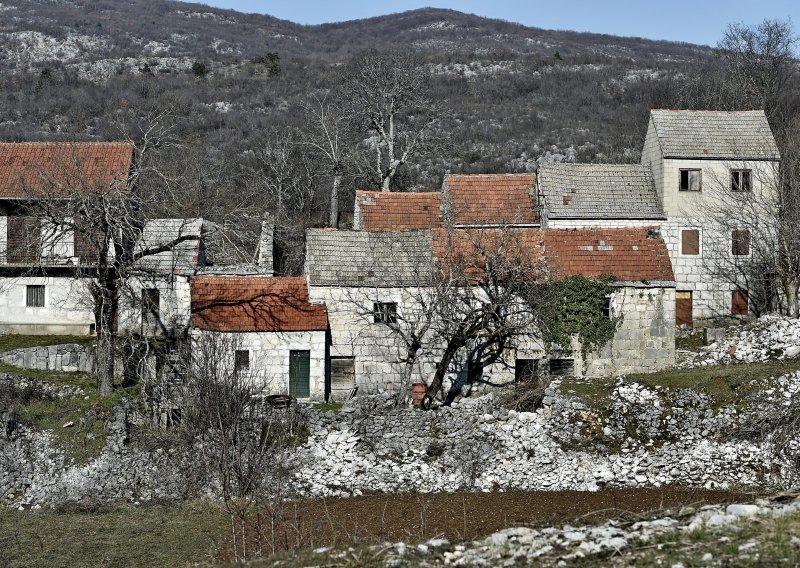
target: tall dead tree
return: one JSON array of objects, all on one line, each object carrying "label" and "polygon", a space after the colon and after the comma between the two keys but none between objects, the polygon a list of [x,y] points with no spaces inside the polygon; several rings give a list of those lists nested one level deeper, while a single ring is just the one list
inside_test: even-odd
[{"label": "tall dead tree", "polygon": [[382,191],[390,191],[400,168],[417,156],[431,141],[433,128],[441,118],[442,108],[432,97],[427,87],[429,79],[422,64],[411,56],[394,52],[379,52],[371,51],[357,57],[349,68],[345,88],[345,95],[350,103],[356,127],[370,134],[371,138],[367,141],[374,153],[373,174]]}]

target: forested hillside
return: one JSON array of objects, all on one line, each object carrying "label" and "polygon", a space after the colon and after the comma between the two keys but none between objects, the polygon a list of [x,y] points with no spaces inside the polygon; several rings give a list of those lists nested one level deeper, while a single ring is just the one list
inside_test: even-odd
[{"label": "forested hillside", "polygon": [[[426,100],[435,114],[425,141],[391,181],[393,190],[421,190],[438,188],[445,172],[532,172],[540,160],[637,162],[650,107],[731,108],[743,103],[724,97],[715,73],[720,62],[709,47],[659,41],[539,29],[447,10],[425,9],[364,20],[307,27],[269,17],[164,0],[3,0],[0,4],[0,140],[115,139],[127,136],[140,143],[147,138],[155,150],[147,164],[156,215],[202,216],[239,229],[257,226],[265,211],[276,217],[279,243],[298,243],[306,227],[327,223],[331,177],[341,175],[341,209],[349,209],[354,188],[377,185],[368,167],[374,142],[363,124],[353,120],[352,99],[341,89],[354,74],[353,62],[366,50],[410,54],[425,74]],[[312,143],[316,107],[340,115],[342,157],[336,165]],[[286,244],[277,264],[283,272],[296,272],[303,258],[300,249]],[[241,237],[245,256],[248,238]]]}]

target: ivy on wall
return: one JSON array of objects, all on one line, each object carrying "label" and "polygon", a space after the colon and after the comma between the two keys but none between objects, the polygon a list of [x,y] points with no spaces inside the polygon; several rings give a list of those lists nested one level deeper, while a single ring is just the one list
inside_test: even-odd
[{"label": "ivy on wall", "polygon": [[602,348],[613,338],[617,327],[622,320],[622,316],[613,316],[607,308],[607,299],[613,291],[612,277],[603,277],[596,279],[590,279],[584,276],[577,275],[563,279],[534,284],[529,290],[527,299],[537,317],[545,345],[557,345],[566,350],[570,350],[572,337],[577,337],[584,355]]}]

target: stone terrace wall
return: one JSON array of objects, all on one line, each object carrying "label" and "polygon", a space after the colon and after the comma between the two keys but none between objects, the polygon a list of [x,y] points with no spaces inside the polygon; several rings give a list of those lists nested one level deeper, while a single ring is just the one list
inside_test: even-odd
[{"label": "stone terrace wall", "polygon": [[0,361],[7,364],[28,369],[93,373],[95,369],[95,351],[93,347],[76,344],[61,344],[12,350],[0,354]]}]

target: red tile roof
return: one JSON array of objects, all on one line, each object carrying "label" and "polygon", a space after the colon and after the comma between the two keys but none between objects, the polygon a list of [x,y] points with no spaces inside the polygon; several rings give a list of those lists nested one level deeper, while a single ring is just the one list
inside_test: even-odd
[{"label": "red tile roof", "polygon": [[579,274],[589,277],[611,276],[617,281],[674,281],[674,276],[667,248],[657,229],[642,227],[609,229],[603,228],[569,229],[549,229],[544,232],[548,266],[554,278],[563,278]]},{"label": "red tile roof", "polygon": [[514,224],[537,224],[539,220],[535,199],[536,174],[477,174],[475,175],[445,175],[443,189],[449,196],[449,204],[452,208],[453,223],[457,225]]},{"label": "red tile roof", "polygon": [[123,187],[127,181],[133,162],[133,148],[131,144],[122,142],[33,142],[29,143],[0,143],[0,198],[23,198],[35,193],[57,191],[63,188],[96,190],[108,188],[116,181]]},{"label": "red tile roof", "polygon": [[440,194],[436,192],[413,193],[370,191],[358,190],[356,194],[356,201],[361,213],[361,228],[366,231],[375,232],[400,231],[432,228],[441,226],[440,207]]},{"label": "red tile roof", "polygon": [[542,230],[538,228],[506,228],[433,229],[432,233],[433,254],[439,269],[446,272],[451,268],[464,275],[473,282],[483,279],[486,262],[493,263],[497,275],[504,273],[516,273],[521,269],[530,279],[538,279],[546,272],[545,259],[545,252],[542,239]]},{"label": "red tile roof", "polygon": [[191,279],[191,293],[192,327],[203,330],[231,332],[280,331],[323,331],[327,329],[327,313],[324,305],[309,304],[308,290],[305,278],[301,277],[207,276],[198,276]]}]

